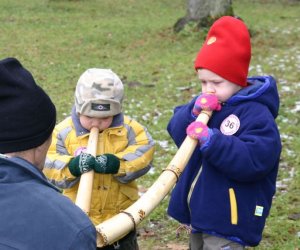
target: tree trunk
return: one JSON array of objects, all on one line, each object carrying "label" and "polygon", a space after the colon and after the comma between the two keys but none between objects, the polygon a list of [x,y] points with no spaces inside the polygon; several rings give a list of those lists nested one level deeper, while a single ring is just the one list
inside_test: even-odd
[{"label": "tree trunk", "polygon": [[230,0],[187,0],[187,13],[185,17],[181,18],[175,23],[174,27],[174,31],[177,32],[181,31],[187,23],[192,22],[196,22],[198,27],[207,27],[211,25],[213,21],[224,15],[229,15],[233,16],[232,1]]}]

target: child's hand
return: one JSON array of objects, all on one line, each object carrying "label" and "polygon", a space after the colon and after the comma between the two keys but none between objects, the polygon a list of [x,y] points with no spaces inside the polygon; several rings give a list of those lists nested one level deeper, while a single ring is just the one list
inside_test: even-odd
[{"label": "child's hand", "polygon": [[120,161],[115,155],[111,154],[104,154],[95,157],[95,164],[94,168],[95,172],[99,173],[110,174],[117,174],[120,166]]},{"label": "child's hand", "polygon": [[196,122],[192,122],[186,129],[187,135],[194,139],[197,139],[201,145],[204,145],[206,143],[208,143],[212,134],[213,133],[211,129],[210,129],[203,123],[199,121],[194,121]]},{"label": "child's hand", "polygon": [[69,164],[69,169],[72,174],[72,175],[77,176],[77,177],[86,172],[90,172],[93,168],[97,173],[108,174],[115,174],[118,172],[120,165],[120,161],[115,155],[111,154],[106,154],[100,155],[95,157],[90,154],[82,152],[77,156],[72,159]]},{"label": "child's hand", "polygon": [[216,110],[217,111],[221,110],[221,105],[218,100],[219,99],[215,96],[216,95],[203,93],[196,99],[192,112],[195,116],[198,116],[200,114],[201,110],[214,111]]},{"label": "child's hand", "polygon": [[71,159],[68,166],[70,171],[73,174],[71,175],[77,176],[77,177],[86,172],[87,172],[91,171],[94,167],[95,163],[95,159],[92,155],[87,153],[81,152],[79,155]]}]

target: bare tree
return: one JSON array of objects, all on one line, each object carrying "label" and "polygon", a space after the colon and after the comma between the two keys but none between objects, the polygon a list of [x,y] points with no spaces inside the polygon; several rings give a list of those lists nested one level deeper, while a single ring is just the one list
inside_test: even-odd
[{"label": "bare tree", "polygon": [[175,23],[174,27],[174,31],[177,32],[181,31],[187,23],[193,22],[197,23],[197,27],[207,27],[211,25],[213,21],[222,16],[227,15],[233,15],[232,2],[231,0],[187,0],[187,12],[186,16],[181,18]]}]

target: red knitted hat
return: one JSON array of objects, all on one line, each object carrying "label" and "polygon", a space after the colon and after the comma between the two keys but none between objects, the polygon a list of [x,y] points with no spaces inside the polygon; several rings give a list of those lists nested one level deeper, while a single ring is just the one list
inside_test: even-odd
[{"label": "red knitted hat", "polygon": [[249,65],[251,57],[251,47],[249,31],[246,25],[240,20],[234,17],[228,16],[224,16],[214,22],[209,31],[205,41],[196,58],[194,66],[196,70],[200,68],[204,68],[209,70],[229,81],[243,87],[247,86],[247,78]]}]

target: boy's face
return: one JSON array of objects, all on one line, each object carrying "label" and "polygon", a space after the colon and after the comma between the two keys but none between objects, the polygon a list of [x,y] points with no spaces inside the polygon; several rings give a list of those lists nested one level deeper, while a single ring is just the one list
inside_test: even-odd
[{"label": "boy's face", "polygon": [[113,120],[113,116],[106,117],[102,118],[91,117],[83,115],[80,114],[79,117],[81,125],[86,129],[90,131],[92,127],[97,127],[99,130],[101,132],[106,129],[111,125]]},{"label": "boy's face", "polygon": [[217,96],[220,103],[226,102],[232,95],[239,91],[242,87],[238,85],[226,80],[213,72],[206,69],[198,69],[198,76],[202,86],[202,93],[211,93],[216,95]]}]

